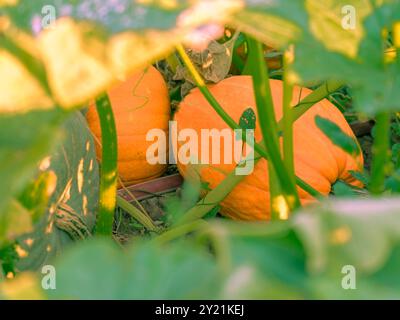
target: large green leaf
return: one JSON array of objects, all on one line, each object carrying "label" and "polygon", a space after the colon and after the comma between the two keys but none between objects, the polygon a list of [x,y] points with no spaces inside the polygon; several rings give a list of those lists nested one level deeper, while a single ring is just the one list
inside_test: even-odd
[{"label": "large green leaf", "polygon": [[55,177],[56,184],[46,209],[46,213],[33,232],[25,235],[18,240],[20,256],[18,268],[22,270],[38,268],[59,254],[63,247],[74,239],[82,239],[92,234],[95,221],[99,188],[99,173],[96,158],[94,142],[85,120],[79,111],[67,119],[63,127],[64,131],[64,137],[57,150],[42,161],[41,169]]},{"label": "large green leaf", "polygon": [[[388,50],[397,51],[385,44],[384,34],[391,30],[395,22],[400,20],[400,3],[395,0],[374,1],[360,0],[341,0],[337,1],[299,0],[256,1],[246,0],[247,8],[236,15],[231,23],[240,26],[246,31],[270,45],[277,46],[284,48],[289,44],[295,44],[295,59],[290,78],[295,82],[302,84],[313,83],[330,79],[340,80],[347,83],[353,87],[355,98],[355,106],[361,111],[374,114],[383,110],[399,110],[399,93],[400,81],[398,76],[400,72],[398,60],[400,59],[398,53],[389,59]],[[347,28],[348,11],[344,10],[351,5],[355,10],[355,19],[354,28]]]},{"label": "large green leaf", "polygon": [[[17,6],[1,7],[1,14],[9,16],[13,23],[26,33],[23,37],[12,28],[5,28],[4,33],[10,37],[17,38],[19,44],[42,60],[46,70],[50,88],[58,104],[66,108],[72,108],[85,103],[101,93],[115,82],[132,72],[164,57],[189,34],[202,24],[212,19],[207,8],[214,11],[214,16],[223,21],[225,16],[239,7],[236,1],[227,2],[223,0],[214,2],[182,0],[176,1],[157,1],[109,0],[105,1],[95,0],[78,1],[74,0],[40,0],[36,1],[20,0]],[[55,22],[49,28],[49,16],[52,12]],[[5,70],[9,70],[7,62]],[[37,37],[29,37],[29,34]]]},{"label": "large green leaf", "polygon": [[246,286],[247,290],[243,288],[243,292],[238,292],[232,297],[246,299],[251,298],[274,299],[280,298],[285,299],[304,298],[307,292],[307,276],[304,252],[302,247],[296,236],[289,230],[289,223],[287,230],[272,236],[267,236],[233,237],[229,246],[232,252],[232,259],[237,269],[243,268],[247,268],[254,271],[254,277],[264,285],[259,285],[254,289],[255,283],[251,283]]},{"label": "large green leaf", "polygon": [[182,243],[163,248],[147,243],[136,244],[125,252],[110,242],[98,240],[85,243],[68,253],[59,260],[56,266],[57,274],[57,289],[48,293],[51,298],[100,299],[184,299],[213,298],[218,294],[220,285],[218,270],[210,255],[203,251]]},{"label": "large green leaf", "polygon": [[[56,290],[45,291],[48,298],[107,299],[193,299],[197,298],[252,299],[280,298],[345,299],[352,298],[375,299],[391,299],[400,297],[399,267],[400,263],[400,220],[398,213],[400,204],[398,199],[368,200],[329,201],[297,214],[292,221],[265,223],[255,223],[212,221],[205,225],[200,238],[196,237],[164,244],[153,242],[136,242],[133,246],[122,249],[110,240],[97,239],[80,243],[62,256],[55,264],[57,272]],[[354,268],[356,289],[346,289],[342,283],[347,274],[345,267]],[[203,238],[209,234],[208,241],[195,241]]]}]

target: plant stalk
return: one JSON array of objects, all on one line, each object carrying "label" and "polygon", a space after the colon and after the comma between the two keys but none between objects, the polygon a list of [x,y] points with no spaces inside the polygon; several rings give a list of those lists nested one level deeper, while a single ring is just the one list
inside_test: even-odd
[{"label": "plant stalk", "polygon": [[[261,43],[251,38],[248,38],[249,50],[253,52],[257,68],[251,70],[259,119],[260,126],[263,136],[265,146],[268,151],[269,159],[271,166],[275,172],[275,176],[280,185],[280,188],[288,206],[290,211],[300,206],[300,201],[295,184],[289,175],[287,171],[281,156],[276,119],[270,85],[267,67],[264,58],[263,47]],[[271,203],[276,199],[271,199]],[[273,173],[270,177],[274,177]]]},{"label": "plant stalk", "polygon": [[290,53],[286,52],[283,59],[284,63],[284,70],[285,70],[283,78],[283,116],[282,120],[283,152],[283,157],[286,168],[290,177],[294,182],[295,178],[294,153],[294,148],[293,141],[294,140],[293,133],[293,120],[291,103],[293,95],[293,85],[291,85],[288,79],[288,69],[290,65],[288,54]]},{"label": "plant stalk", "polygon": [[118,175],[117,170],[117,162],[118,152],[116,127],[111,103],[107,94],[103,94],[96,99],[96,105],[97,111],[100,121],[102,140],[102,157],[100,183],[100,194],[98,215],[96,225],[96,233],[103,235],[111,236],[112,232],[116,202],[117,190],[117,179]]},{"label": "plant stalk", "polygon": [[390,155],[389,151],[390,145],[390,123],[391,117],[389,112],[382,112],[376,116],[375,140],[372,148],[373,158],[371,169],[371,179],[369,189],[372,194],[381,194],[384,190],[384,186],[386,174],[387,165],[390,160]]}]

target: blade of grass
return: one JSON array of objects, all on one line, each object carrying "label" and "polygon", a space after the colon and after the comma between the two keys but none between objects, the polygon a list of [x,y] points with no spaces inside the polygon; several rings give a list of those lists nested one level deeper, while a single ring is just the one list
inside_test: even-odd
[{"label": "blade of grass", "polygon": [[159,231],[157,227],[154,223],[152,219],[145,214],[133,205],[121,197],[117,195],[117,205],[132,216],[135,219],[140,223],[148,230],[153,232],[157,232]]},{"label": "blade of grass", "polygon": [[97,234],[112,236],[112,231],[117,192],[117,151],[117,135],[115,122],[110,100],[107,94],[103,94],[96,99],[96,107],[100,122],[102,141],[102,157],[100,183],[100,191],[98,217],[96,223],[96,232]]}]

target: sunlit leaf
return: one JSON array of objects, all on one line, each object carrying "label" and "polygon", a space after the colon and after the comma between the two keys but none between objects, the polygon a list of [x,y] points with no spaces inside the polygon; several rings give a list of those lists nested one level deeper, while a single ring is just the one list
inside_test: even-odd
[{"label": "sunlit leaf", "polygon": [[38,110],[49,109],[53,106],[52,102],[38,82],[24,67],[17,59],[5,50],[0,49],[0,74],[4,76],[0,76],[0,112],[3,113],[27,112],[33,110]]},{"label": "sunlit leaf", "polygon": [[112,74],[107,69],[104,59],[100,60],[105,49],[104,45],[99,39],[94,36],[85,36],[84,32],[91,32],[90,28],[86,31],[84,26],[76,24],[72,20],[62,19],[57,22],[57,27],[42,32],[38,40],[48,74],[50,86],[56,99],[62,106],[69,107],[77,106],[90,100],[93,96],[101,93],[112,81]]},{"label": "sunlit leaf", "polygon": [[2,182],[0,185],[0,216],[12,197],[17,195],[35,175],[39,162],[45,157],[60,137],[60,132],[58,128],[58,124],[60,120],[60,114],[58,110],[52,111],[33,111],[25,114],[17,115],[12,115],[4,114],[0,115],[0,175]]},{"label": "sunlit leaf", "polygon": [[15,279],[7,280],[4,282],[0,283],[0,297],[11,300],[40,300],[45,299],[45,296],[40,285],[38,278],[35,274],[31,273],[23,273],[18,276]]},{"label": "sunlit leaf", "polygon": [[[396,21],[400,20],[400,3],[395,0],[377,1],[373,11],[370,1],[359,0],[327,1],[301,0],[297,1],[284,0],[268,1],[256,1],[246,0],[246,9],[238,13],[231,23],[238,25],[245,31],[269,45],[283,48],[290,43],[295,44],[295,58],[293,67],[290,73],[291,81],[301,84],[308,84],[333,79],[339,80],[349,84],[353,88],[355,107],[359,110],[367,113],[374,114],[384,109],[389,110],[398,110],[400,97],[397,89],[400,85],[399,72],[398,55],[393,57],[391,63],[387,65],[387,57],[384,34],[394,26]],[[355,9],[355,17],[349,16],[349,6]]]},{"label": "sunlit leaf", "polygon": [[359,46],[365,34],[363,25],[363,21],[366,16],[371,13],[372,8],[369,0],[327,0],[323,1],[313,0],[305,0],[306,9],[309,15],[310,30],[317,40],[324,44],[328,51],[339,52],[350,57],[355,58],[357,54]]}]

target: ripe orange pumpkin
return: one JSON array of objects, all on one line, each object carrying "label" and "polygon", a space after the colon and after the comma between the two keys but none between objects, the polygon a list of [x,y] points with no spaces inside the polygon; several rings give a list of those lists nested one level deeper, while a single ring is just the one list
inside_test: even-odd
[{"label": "ripe orange pumpkin", "polygon": [[[298,176],[324,195],[328,195],[331,190],[331,185],[340,179],[357,186],[363,185],[349,174],[349,170],[360,171],[363,165],[362,155],[352,157],[336,146],[329,139],[315,124],[315,117],[318,115],[334,122],[347,134],[354,137],[352,130],[339,110],[327,100],[323,100],[314,106],[294,123],[294,151],[295,171]],[[245,177],[221,204],[221,213],[234,219],[249,220],[270,219],[269,190],[267,160],[261,159],[256,165],[252,174]],[[210,87],[211,92],[226,111],[234,120],[239,121],[244,111],[250,107],[256,112],[256,108],[252,80],[250,76],[236,76],[224,80],[217,84]],[[202,95],[198,89],[194,89],[182,102],[175,116],[177,123],[178,131],[192,127],[199,135],[201,129],[210,129],[214,128],[220,130],[229,128],[213,109]],[[178,168],[182,175],[190,180],[200,176],[202,181],[207,183],[210,188],[214,188],[235,168],[235,164],[212,164],[199,166],[198,171],[188,169],[188,165],[181,164],[178,158]],[[276,116],[278,120],[282,118],[282,104],[283,88],[282,81],[276,80],[270,80]],[[309,94],[311,89],[296,87],[293,93],[293,105]],[[314,202],[314,198],[299,187],[298,189],[302,204]],[[258,123],[255,132],[255,141],[261,141],[262,135]],[[219,152],[222,160],[224,150],[213,150]],[[178,141],[177,149],[179,150],[183,143]],[[210,140],[210,151],[214,148]],[[200,142],[198,148],[200,155],[201,149]]]},{"label": "ripe orange pumpkin", "polygon": [[[159,164],[151,165],[146,159],[146,152],[148,147],[155,142],[150,141],[146,141],[146,135],[150,129],[162,129],[168,138],[168,124],[170,117],[170,109],[169,96],[167,86],[160,72],[152,66],[145,70],[132,75],[126,81],[118,83],[112,88],[108,92],[115,118],[118,140],[118,167],[119,175],[124,185],[128,186],[134,184],[145,181],[161,176],[167,168],[167,164]],[[97,138],[98,143],[96,145],[97,158],[101,159],[101,132],[100,125],[95,105],[91,104],[86,116],[89,126],[93,133]]]}]

